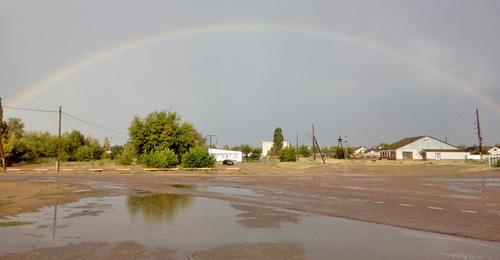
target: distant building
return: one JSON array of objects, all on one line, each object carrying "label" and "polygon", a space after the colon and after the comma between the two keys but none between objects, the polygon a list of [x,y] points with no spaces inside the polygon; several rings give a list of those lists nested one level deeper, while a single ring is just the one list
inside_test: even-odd
[{"label": "distant building", "polygon": [[354,150],[353,154],[356,155],[360,155],[366,153],[368,150],[368,148],[367,148],[363,146],[358,148],[353,148]]},{"label": "distant building", "polygon": [[500,148],[496,147],[492,147],[492,148],[488,150],[488,153],[491,155],[500,155]]},{"label": "distant building", "polygon": [[465,151],[445,142],[429,136],[417,136],[415,137],[409,137],[392,144],[380,151],[380,158],[394,160],[464,160],[470,153]]},{"label": "distant building", "polygon": [[[267,156],[269,151],[270,151],[273,146],[273,141],[265,141],[263,142],[262,143],[262,155],[263,157]],[[283,143],[283,148],[287,148],[290,147],[290,142],[286,140],[284,140]]]},{"label": "distant building", "polygon": [[215,156],[217,162],[221,162],[227,159],[237,162],[242,162],[243,160],[243,153],[240,151],[223,150],[219,149],[209,149],[209,154]]}]

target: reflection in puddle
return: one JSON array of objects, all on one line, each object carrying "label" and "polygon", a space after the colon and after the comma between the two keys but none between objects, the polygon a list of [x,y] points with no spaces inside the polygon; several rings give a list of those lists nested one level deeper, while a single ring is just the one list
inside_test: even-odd
[{"label": "reflection in puddle", "polygon": [[7,218],[12,221],[33,221],[33,225],[0,228],[0,255],[11,252],[19,252],[39,248],[37,252],[25,253],[29,256],[42,255],[72,258],[77,256],[72,253],[91,254],[95,251],[83,249],[91,247],[111,258],[128,258],[126,253],[128,249],[136,249],[147,257],[154,256],[155,252],[176,252],[175,256],[194,256],[194,258],[222,258],[233,259],[244,254],[247,258],[269,256],[268,258],[351,259],[364,259],[368,258],[391,259],[411,258],[416,259],[440,259],[449,254],[458,254],[474,258],[494,258],[500,255],[500,244],[459,238],[413,230],[409,236],[406,229],[324,216],[313,216],[294,211],[272,208],[185,195],[155,194],[151,195],[106,197],[101,199],[87,198],[71,204],[43,208],[38,212]]},{"label": "reflection in puddle", "polygon": [[266,207],[262,207],[250,205],[242,204],[231,204],[232,207],[243,212],[237,215],[238,220],[236,221],[242,226],[250,228],[277,228],[281,227],[285,224],[289,223],[293,224],[297,224],[300,220],[300,214],[294,212],[282,210]]},{"label": "reflection in puddle", "polygon": [[181,184],[165,184],[165,186],[171,187],[179,189],[185,189],[198,191],[205,192],[209,192],[226,194],[231,195],[236,195],[251,196],[256,195],[256,192],[250,189],[231,187],[221,186],[203,185]]},{"label": "reflection in puddle", "polygon": [[127,206],[129,210],[131,216],[136,217],[140,213],[145,219],[155,221],[159,221],[170,218],[179,208],[183,208],[188,206],[192,199],[192,197],[188,195],[170,194],[154,194],[156,195],[138,196],[127,196]]}]

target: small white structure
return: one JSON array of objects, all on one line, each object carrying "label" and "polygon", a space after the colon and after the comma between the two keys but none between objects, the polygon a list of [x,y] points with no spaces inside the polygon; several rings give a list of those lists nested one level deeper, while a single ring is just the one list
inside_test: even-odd
[{"label": "small white structure", "polygon": [[[262,157],[264,157],[268,155],[268,153],[272,148],[274,143],[272,142],[274,141],[263,141],[262,144]],[[283,148],[287,148],[290,147],[290,142],[286,140],[284,140],[283,143]]]},{"label": "small white structure", "polygon": [[242,162],[243,160],[243,153],[240,151],[223,150],[219,149],[209,149],[209,154],[213,155],[216,159],[217,162],[221,162],[227,159],[231,160],[235,162]]},{"label": "small white structure", "polygon": [[459,149],[452,145],[445,142],[429,136],[417,136],[403,139],[397,142],[392,144],[381,152],[380,158],[383,158],[393,160],[465,160],[470,153]]},{"label": "small white structure", "polygon": [[369,149],[363,146],[357,149],[353,152],[354,155],[358,155],[365,154],[368,150]]},{"label": "small white structure", "polygon": [[500,148],[496,147],[494,147],[490,149],[489,148],[488,153],[491,155],[500,155]]}]

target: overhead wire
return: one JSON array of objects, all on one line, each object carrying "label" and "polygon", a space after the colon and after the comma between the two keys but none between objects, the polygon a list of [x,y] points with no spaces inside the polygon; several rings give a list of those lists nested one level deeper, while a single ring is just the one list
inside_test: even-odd
[{"label": "overhead wire", "polygon": [[61,113],[65,116],[77,121],[105,131],[113,133],[119,135],[123,136],[128,137],[128,135],[122,132],[106,127],[100,125],[89,121],[73,115],[65,112]]}]

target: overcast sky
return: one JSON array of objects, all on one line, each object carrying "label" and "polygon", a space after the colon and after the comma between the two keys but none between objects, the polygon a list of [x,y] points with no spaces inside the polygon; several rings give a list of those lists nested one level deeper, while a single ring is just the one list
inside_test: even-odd
[{"label": "overcast sky", "polygon": [[[429,135],[442,139],[447,135],[451,144],[474,144],[476,139],[473,125],[475,106],[480,109],[484,141],[490,144],[500,143],[500,112],[438,75],[393,53],[401,52],[411,58],[428,61],[454,77],[476,87],[496,102],[500,104],[500,1],[421,1],[295,1],[289,0],[215,1],[117,1],[44,1],[0,0],[0,94],[6,103],[25,93],[28,87],[57,69],[112,46],[152,34],[220,24],[227,25],[257,23],[292,26],[345,35],[391,49],[392,53],[336,37],[326,37],[289,30],[237,30],[199,34],[190,37],[170,38],[151,44],[134,48],[91,65],[53,84],[18,106],[33,108],[56,109],[61,104],[65,111],[101,126],[125,133],[132,117],[156,110],[171,109],[178,112],[204,134],[215,134],[219,145],[248,143],[256,146],[262,141],[271,139],[275,127],[283,127],[285,138],[294,140],[297,134],[302,142],[309,143],[311,125],[316,124],[320,146],[334,145],[339,134],[347,137],[351,145],[373,145],[415,135]],[[22,117],[28,130],[45,130],[55,133],[57,129],[57,114],[7,110],[6,117]],[[109,136],[115,144],[126,142],[127,137],[86,125],[69,118],[63,118],[63,130],[79,129],[83,132],[101,138]]]}]

